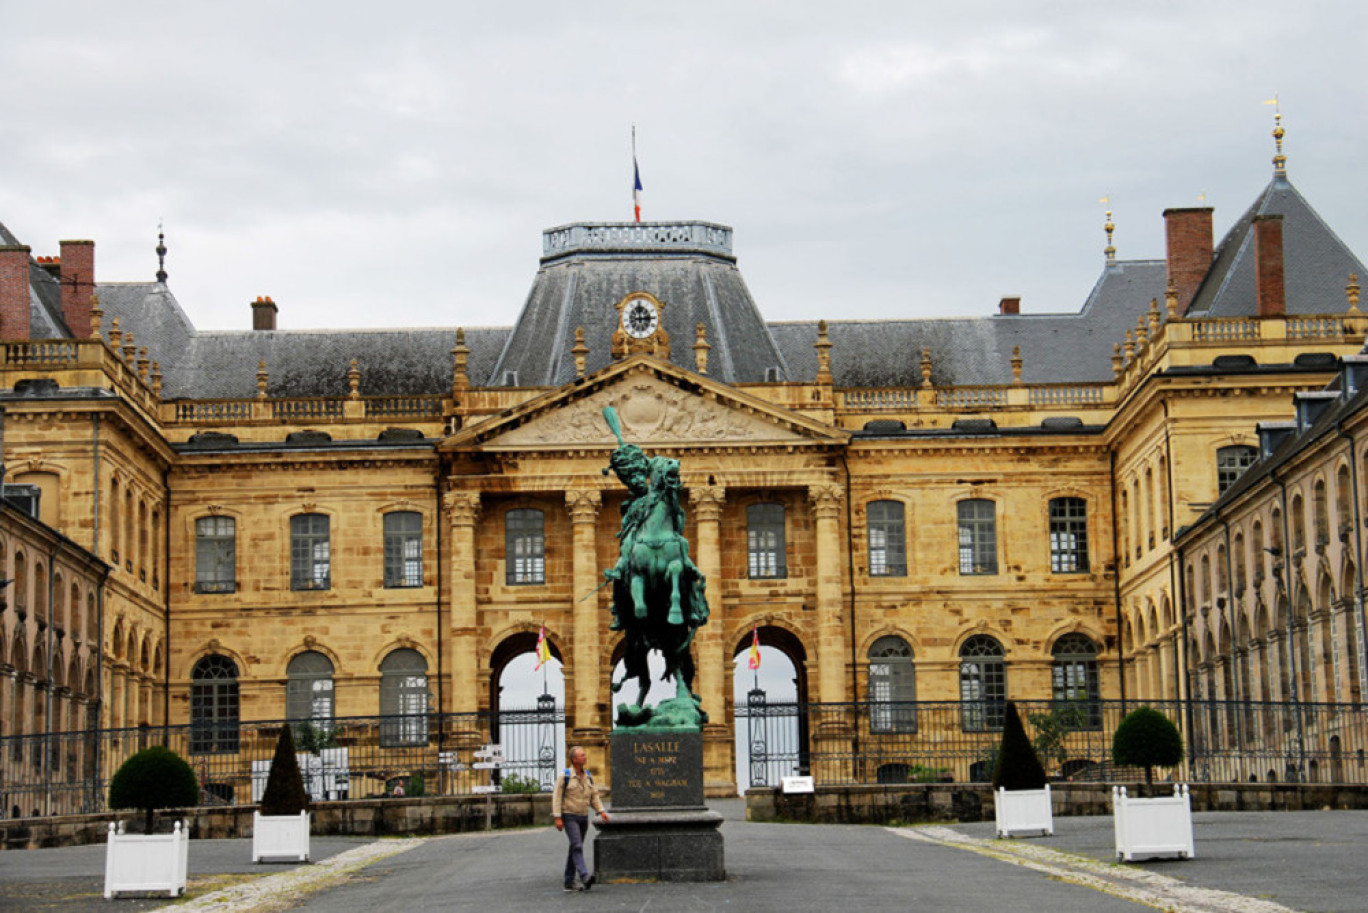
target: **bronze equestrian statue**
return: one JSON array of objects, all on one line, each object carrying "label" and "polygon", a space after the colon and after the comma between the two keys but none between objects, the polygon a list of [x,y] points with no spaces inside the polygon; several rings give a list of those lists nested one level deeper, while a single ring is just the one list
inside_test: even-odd
[{"label": "bronze equestrian statue", "polygon": [[[679,503],[681,488],[678,459],[647,456],[640,447],[624,442],[617,413],[610,405],[602,411],[619,444],[610,457],[610,468],[631,492],[622,507],[619,561],[604,574],[612,584],[612,630],[625,632],[624,678],[612,684],[612,693],[618,693],[629,678],[638,680],[637,702],[618,706],[618,726],[654,730],[699,729],[708,719],[691,687],[695,670],[690,648],[696,629],[708,620],[704,577],[690,558],[688,541],[684,538],[685,514]],[[651,650],[660,650],[666,664],[662,680],[675,679],[676,695],[652,709],[644,705],[651,686],[647,657]]]}]

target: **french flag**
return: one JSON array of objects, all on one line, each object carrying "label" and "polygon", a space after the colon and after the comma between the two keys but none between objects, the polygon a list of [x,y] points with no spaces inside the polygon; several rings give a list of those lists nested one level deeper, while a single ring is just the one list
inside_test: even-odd
[{"label": "french flag", "polygon": [[634,173],[634,181],[633,196],[635,216],[635,221],[640,223],[641,219],[641,197],[643,189],[635,154],[635,152],[633,157]]}]

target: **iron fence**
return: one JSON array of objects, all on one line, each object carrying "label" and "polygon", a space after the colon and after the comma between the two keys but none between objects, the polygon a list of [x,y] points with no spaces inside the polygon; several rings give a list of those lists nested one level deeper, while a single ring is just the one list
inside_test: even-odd
[{"label": "iron fence", "polygon": [[[745,706],[737,705],[739,750],[747,752],[750,786],[775,786],[785,775],[812,775],[818,784],[862,784],[949,781],[970,782],[990,780],[1000,734],[1003,704],[990,702],[767,703],[762,692],[752,692]],[[1183,731],[1187,758],[1182,767],[1165,773],[1195,782],[1290,782],[1368,784],[1368,721],[1362,704],[1225,702],[1221,701],[1154,701],[1145,703],[1169,717]],[[1134,769],[1115,769],[1111,761],[1111,737],[1123,716],[1140,703],[1088,699],[1064,704],[1047,701],[1017,701],[1024,725],[1051,776],[1067,780],[1135,779],[1143,773]]]},{"label": "iron fence", "polygon": [[[533,708],[488,713],[355,717],[295,725],[301,772],[313,800],[331,800],[392,795],[399,784],[406,794],[464,795],[495,790],[551,790],[564,753],[564,713],[551,699]],[[165,744],[189,761],[200,781],[203,804],[244,804],[259,800],[284,720],[232,724],[181,725],[0,737],[0,806],[9,817],[87,813],[104,811],[109,778],[130,755],[154,744]],[[475,767],[489,761],[475,753],[492,744],[500,744],[503,757],[498,768]]]}]

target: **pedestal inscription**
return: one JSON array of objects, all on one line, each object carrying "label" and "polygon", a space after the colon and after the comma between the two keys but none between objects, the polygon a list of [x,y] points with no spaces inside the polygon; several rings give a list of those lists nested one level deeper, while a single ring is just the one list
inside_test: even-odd
[{"label": "pedestal inscription", "polygon": [[593,845],[597,877],[606,882],[649,881],[717,881],[725,879],[724,841],[719,829],[723,817],[703,806],[703,736],[697,732],[640,733],[615,731],[611,737],[612,779],[611,820],[600,826]]},{"label": "pedestal inscription", "polygon": [[703,742],[701,733],[627,733],[612,735],[612,786],[614,805],[621,808],[639,809],[672,807],[677,808],[703,808]]}]

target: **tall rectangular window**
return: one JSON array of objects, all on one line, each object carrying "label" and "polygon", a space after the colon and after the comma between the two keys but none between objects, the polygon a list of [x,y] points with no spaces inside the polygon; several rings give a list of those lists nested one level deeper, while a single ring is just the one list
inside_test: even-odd
[{"label": "tall rectangular window", "polygon": [[389,588],[421,587],[423,583],[423,554],[422,517],[420,513],[411,511],[400,511],[384,514],[384,587]]},{"label": "tall rectangular window", "polygon": [[234,593],[236,588],[235,569],[235,521],[232,517],[210,516],[198,518],[195,524],[196,546],[196,568],[195,593]]},{"label": "tall rectangular window", "polygon": [[520,508],[509,510],[505,516],[506,548],[506,584],[511,585],[539,585],[545,583],[545,554],[544,513],[537,509]]},{"label": "tall rectangular window", "polygon": [[968,499],[958,502],[958,534],[959,570],[962,575],[992,575],[998,573],[996,538],[995,502],[985,499]]},{"label": "tall rectangular window", "polygon": [[747,507],[747,534],[748,576],[753,579],[774,578],[783,578],[787,577],[786,566],[785,510],[782,503],[759,503]]},{"label": "tall rectangular window", "polygon": [[1086,500],[1075,497],[1053,498],[1049,503],[1049,528],[1051,567],[1052,573],[1083,573],[1089,570],[1087,531]]},{"label": "tall rectangular window", "polygon": [[1217,452],[1218,494],[1223,494],[1257,460],[1258,452],[1255,447],[1246,445],[1233,445],[1219,448]]},{"label": "tall rectangular window", "polygon": [[302,514],[291,517],[291,589],[296,590],[326,590],[330,588],[330,517],[319,514]]},{"label": "tall rectangular window", "polygon": [[869,576],[906,576],[905,538],[905,519],[903,502],[891,500],[883,500],[870,503],[867,508],[869,563]]}]

